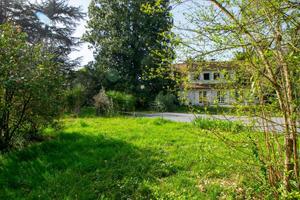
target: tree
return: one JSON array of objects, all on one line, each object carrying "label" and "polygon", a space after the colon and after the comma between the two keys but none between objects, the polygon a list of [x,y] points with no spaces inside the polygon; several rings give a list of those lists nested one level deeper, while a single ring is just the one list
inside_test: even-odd
[{"label": "tree", "polygon": [[[160,1],[159,6],[160,9],[154,12],[147,12],[149,5],[155,5],[158,3],[154,0],[149,1],[143,0],[93,0],[89,9],[89,15],[88,30],[86,34],[85,39],[93,45],[95,49],[96,60],[95,67],[102,69],[103,72],[116,74],[114,75],[120,79],[110,85],[107,85],[108,89],[119,90],[131,93],[140,98],[152,98],[161,90],[167,90],[167,87],[173,89],[174,84],[173,80],[169,78],[170,71],[169,67],[174,57],[173,44],[169,38],[165,35],[171,36],[172,20],[170,12],[170,5],[168,0]],[[156,76],[159,73],[160,77]]]},{"label": "tree", "polygon": [[78,21],[83,19],[84,15],[80,8],[68,5],[68,0],[45,0],[34,3],[31,3],[27,0],[0,0],[0,24],[6,22],[12,22],[19,26],[28,36],[27,38],[29,42],[33,44],[42,42],[47,50],[56,55],[56,61],[62,63],[61,68],[68,74],[72,68],[79,63],[76,61],[71,61],[68,57],[73,47],[79,44],[78,38],[74,38],[72,35],[75,30]]},{"label": "tree", "polygon": [[[269,92],[275,91],[273,101],[284,120],[284,124],[285,140],[283,149],[284,153],[284,159],[281,159],[280,143],[274,150],[271,143],[278,143],[273,139],[278,137],[270,130],[265,128],[266,147],[271,155],[266,165],[267,166],[270,184],[277,187],[278,181],[282,181],[286,192],[290,192],[293,190],[299,190],[299,176],[298,139],[297,120],[299,123],[299,77],[300,29],[300,22],[299,11],[300,5],[297,1],[289,0],[271,0],[267,1],[251,0],[236,1],[234,0],[209,0],[207,4],[197,1],[193,4],[195,12],[189,15],[190,22],[193,23],[193,27],[185,30],[190,31],[198,40],[198,51],[201,55],[222,54],[222,52],[243,52],[244,54],[242,67],[252,75],[253,84],[253,91],[258,97],[263,108],[261,112],[264,122],[268,123],[273,120],[266,114],[271,112],[266,105],[265,98],[266,95],[273,95]],[[195,44],[191,44],[190,47],[195,47]],[[284,166],[284,170],[281,170],[281,166]]]},{"label": "tree", "polygon": [[15,146],[16,140],[24,140],[29,136],[36,133],[42,128],[52,123],[60,115],[63,93],[63,78],[60,69],[60,65],[53,60],[53,55],[44,51],[43,45],[33,45],[27,42],[28,40],[27,35],[21,32],[19,28],[9,24],[0,25],[0,151],[6,150]]}]

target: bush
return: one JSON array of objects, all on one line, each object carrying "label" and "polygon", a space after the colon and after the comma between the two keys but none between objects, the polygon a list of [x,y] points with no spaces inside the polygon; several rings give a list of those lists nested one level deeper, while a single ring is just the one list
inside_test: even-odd
[{"label": "bush", "polygon": [[66,106],[69,112],[73,112],[77,114],[79,114],[82,106],[84,102],[85,98],[85,87],[80,84],[77,84],[76,86],[71,89],[67,91],[66,96]]},{"label": "bush", "polygon": [[112,102],[110,98],[107,95],[104,89],[101,89],[99,93],[95,96],[93,97],[94,101],[94,105],[96,109],[96,114],[99,115],[108,115],[112,114],[113,108]]},{"label": "bush", "polygon": [[37,134],[41,128],[45,127],[52,123],[59,117],[62,110],[61,107],[63,99],[63,77],[59,66],[55,61],[54,57],[46,52],[42,45],[32,45],[27,42],[27,35],[11,25],[0,25],[0,114],[0,150],[6,150],[18,144],[23,143],[30,134]]},{"label": "bush", "polygon": [[111,100],[113,104],[113,107],[114,111],[118,112],[121,111],[123,112],[128,111],[133,111],[135,110],[135,106],[136,100],[134,96],[129,94],[124,93],[116,91],[110,91],[106,93],[108,94],[107,95]]},{"label": "bush", "polygon": [[153,106],[156,111],[174,111],[176,108],[176,104],[177,100],[176,96],[170,93],[163,94],[165,93],[161,92],[156,96],[154,103],[153,102]]}]

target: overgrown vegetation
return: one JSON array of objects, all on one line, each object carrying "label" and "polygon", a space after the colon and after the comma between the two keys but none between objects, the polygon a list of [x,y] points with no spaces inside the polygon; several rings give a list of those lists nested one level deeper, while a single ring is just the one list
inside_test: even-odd
[{"label": "overgrown vegetation", "polygon": [[[260,117],[263,133],[257,133],[239,123],[197,118],[193,125],[173,123],[159,119],[155,120],[116,118],[95,118],[94,113],[108,117],[120,113],[151,106],[158,111],[171,111],[176,109],[176,93],[183,84],[176,71],[170,67],[175,58],[176,39],[172,33],[173,23],[170,0],[95,0],[90,4],[88,30],[84,39],[94,47],[95,61],[73,74],[73,68],[79,63],[67,57],[79,40],[72,36],[77,21],[85,17],[79,8],[68,5],[66,0],[39,1],[34,4],[23,0],[0,0],[0,152],[24,146],[28,140],[41,140],[37,135],[54,123],[64,111],[74,112],[80,118],[83,106],[93,106],[85,116],[93,119],[65,119],[65,128],[59,132],[50,131],[45,135],[53,141],[33,145],[21,150],[0,155],[0,199],[33,198],[66,199],[70,198],[113,199],[182,199],[232,198],[295,199],[300,198],[299,151],[300,78],[299,2],[292,0],[245,1],[225,0],[210,0],[205,4],[194,3],[187,16],[191,26],[180,28],[185,32],[192,32],[193,44],[181,43],[197,52],[196,60],[203,62],[206,55],[219,56],[234,55],[232,63],[239,68],[239,73],[231,74],[224,72],[224,80],[234,79],[223,88],[233,87],[237,102],[233,112],[241,115],[248,114],[252,117]],[[274,116],[279,116],[283,118],[284,139],[276,130],[277,122]],[[225,92],[219,91],[217,102],[223,102]],[[206,107],[199,109],[207,114],[211,113]],[[176,4],[194,1],[175,0]],[[211,112],[219,113],[223,109],[217,108]],[[245,102],[250,104],[249,108],[241,106]]]},{"label": "overgrown vegetation", "polygon": [[[98,88],[96,88],[96,94],[103,86],[107,91],[112,90],[132,94],[136,99],[138,107],[149,107],[150,103],[153,102],[157,94],[161,91],[175,92],[177,89],[174,74],[170,66],[175,57],[174,49],[175,45],[172,39],[172,34],[173,20],[170,11],[171,8],[169,0],[165,0],[159,1],[160,5],[160,10],[154,13],[147,13],[144,8],[146,4],[153,5],[157,4],[156,0],[133,0],[129,1],[125,0],[96,0],[91,2],[89,9],[89,13],[88,30],[84,38],[88,42],[95,48],[95,63],[91,63],[87,66],[83,74],[93,77],[90,72],[95,72],[101,79],[94,79]],[[90,89],[95,89],[93,85]]]},{"label": "overgrown vegetation", "polygon": [[221,120],[209,118],[203,118],[199,117],[195,119],[193,123],[199,128],[214,131],[224,131],[233,133],[250,132],[252,131],[252,128],[250,127],[245,126],[242,122],[233,121]]},{"label": "overgrown vegetation", "polygon": [[112,102],[114,111],[117,112],[123,112],[134,111],[135,109],[136,104],[136,100],[134,96],[132,95],[121,92],[115,91],[108,91],[107,94],[108,98],[110,98]]},{"label": "overgrown vegetation", "polygon": [[179,104],[175,95],[171,93],[166,93],[165,95],[163,91],[161,91],[156,97],[153,103],[152,104],[152,109],[159,112],[171,111],[175,111],[177,106],[179,105]]},{"label": "overgrown vegetation", "polygon": [[93,97],[94,101],[94,106],[96,110],[96,112],[98,116],[102,115],[106,116],[110,116],[124,113],[125,112],[130,112],[135,110],[136,102],[135,97],[129,94],[124,93],[116,91],[110,91],[106,92],[104,88],[102,89],[101,89],[99,93]]},{"label": "overgrown vegetation", "polygon": [[[185,38],[184,45],[189,47],[193,53],[197,52],[197,57],[227,58],[228,54],[235,55],[235,66],[241,70],[241,80],[246,76],[250,75],[249,80],[249,88],[245,89],[242,84],[234,84],[235,88],[242,94],[245,90],[249,90],[249,95],[243,96],[240,102],[248,101],[258,104],[255,115],[262,119],[265,137],[265,147],[258,145],[258,155],[265,165],[268,176],[268,182],[278,197],[291,198],[300,190],[299,162],[298,125],[300,113],[299,94],[299,52],[299,37],[299,2],[291,0],[274,0],[264,1],[256,0],[250,1],[218,0],[209,0],[206,4],[202,4],[197,1],[189,1],[191,9],[186,13],[188,22],[186,27],[179,27],[186,32],[190,32],[191,37]],[[284,145],[278,142],[278,135],[274,127],[277,122],[273,119],[274,113],[279,113],[284,121],[283,128],[285,132],[285,141]],[[177,2],[186,3],[179,0]]]},{"label": "overgrown vegetation", "polygon": [[22,144],[30,135],[37,134],[40,129],[52,123],[61,113],[62,97],[62,91],[63,79],[59,64],[53,61],[53,56],[43,50],[43,45],[32,45],[27,42],[27,35],[21,32],[21,30],[10,24],[0,25],[0,115],[0,152]]},{"label": "overgrown vegetation", "polygon": [[84,86],[80,84],[78,84],[71,88],[72,89],[67,90],[65,95],[66,97],[65,103],[66,103],[67,110],[68,112],[72,112],[76,114],[79,114],[81,110],[81,109],[84,105],[86,96],[85,94],[86,90]]},{"label": "overgrown vegetation", "polygon": [[[64,118],[64,128],[58,132],[51,129],[46,129],[44,135],[50,136],[51,140],[39,144],[35,144],[22,150],[0,155],[0,199],[18,199],[22,198],[33,199],[37,198],[50,199],[165,199],[273,199],[272,194],[265,182],[266,178],[255,155],[248,133],[243,132],[235,133],[218,130],[206,130],[200,129],[192,124],[171,122],[162,119],[122,118]],[[220,140],[217,132],[234,142]],[[251,137],[256,138],[263,136],[252,132]]]},{"label": "overgrown vegetation", "polygon": [[108,97],[104,89],[101,89],[97,95],[93,97],[94,101],[94,106],[96,110],[96,114],[99,116],[100,115],[108,115],[112,114],[113,110],[113,107],[111,99]]},{"label": "overgrown vegetation", "polygon": [[[80,8],[69,5],[66,0],[38,1],[32,4],[30,1],[18,0],[0,0],[0,106],[0,151],[5,151],[14,147],[19,147],[34,137],[35,139],[42,128],[54,122],[63,111],[63,101],[65,92],[62,91],[67,88],[73,69],[78,63],[68,57],[70,53],[78,43],[78,38],[72,36],[78,21],[84,17]],[[80,107],[74,103],[73,107]]]}]

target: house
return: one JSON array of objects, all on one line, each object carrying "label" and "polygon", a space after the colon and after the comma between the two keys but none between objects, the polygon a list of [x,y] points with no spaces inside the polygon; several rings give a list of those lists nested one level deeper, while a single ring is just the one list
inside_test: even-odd
[{"label": "house", "polygon": [[205,106],[214,105],[229,106],[236,102],[239,97],[239,92],[235,88],[235,81],[237,66],[232,62],[228,62],[208,61],[210,62],[188,63],[180,63],[174,65],[175,69],[181,73],[185,80],[182,86],[181,97],[185,104]]}]

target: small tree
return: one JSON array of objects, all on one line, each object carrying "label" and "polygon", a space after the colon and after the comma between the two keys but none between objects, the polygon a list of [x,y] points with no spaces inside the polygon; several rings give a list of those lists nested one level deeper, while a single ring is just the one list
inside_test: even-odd
[{"label": "small tree", "polygon": [[[258,97],[260,106],[258,107],[264,126],[265,141],[267,152],[261,151],[260,156],[264,158],[270,185],[278,187],[279,183],[283,183],[286,193],[300,189],[299,166],[299,151],[297,121],[299,121],[299,76],[299,60],[300,50],[299,29],[300,25],[299,8],[300,4],[296,1],[290,0],[270,0],[266,1],[256,0],[249,1],[221,0],[210,0],[205,3],[200,3],[196,0],[191,6],[193,13],[189,11],[188,18],[193,25],[192,28],[182,28],[189,32],[198,39],[186,45],[195,50],[203,56],[208,55],[220,56],[236,52],[243,52],[243,56],[241,64],[237,63],[236,66],[243,67],[245,74],[251,74],[252,88],[252,93]],[[275,106],[284,120],[284,125],[285,139],[283,148],[277,139],[279,134],[275,134],[268,124],[275,125],[272,122],[273,109]]]},{"label": "small tree", "polygon": [[53,120],[59,117],[61,108],[62,92],[62,85],[63,81],[59,67],[52,59],[53,56],[43,51],[42,45],[32,45],[27,42],[27,35],[22,33],[20,29],[8,24],[0,25],[0,150],[5,150],[14,146],[14,142],[19,138],[24,138],[32,132],[36,133],[42,128],[53,122]]},{"label": "small tree", "polygon": [[96,114],[99,115],[109,115],[112,111],[113,107],[112,102],[106,94],[105,90],[102,88],[97,95],[93,97],[94,101],[94,105],[96,109]]}]

